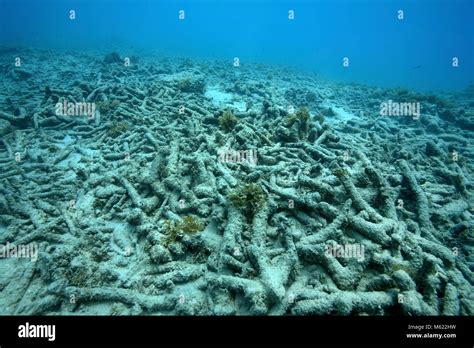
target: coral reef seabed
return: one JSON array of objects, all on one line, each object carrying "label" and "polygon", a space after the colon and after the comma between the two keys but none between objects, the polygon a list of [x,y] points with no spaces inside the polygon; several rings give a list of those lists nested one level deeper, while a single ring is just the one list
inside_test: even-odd
[{"label": "coral reef seabed", "polygon": [[[132,59],[130,66],[124,66],[120,53],[71,55],[33,49],[0,49],[0,78],[0,315],[104,314],[109,315],[170,314],[182,315],[474,315],[473,230],[474,91],[432,95],[405,90],[336,83],[286,68],[247,64],[237,68],[224,62],[148,56]],[[423,110],[420,118],[380,115],[380,103],[387,101],[420,101]],[[94,103],[95,115],[60,115],[54,112],[56,103]],[[242,151],[256,149],[257,163],[218,161],[220,148]],[[37,245],[37,260],[5,256],[7,245]],[[12,54],[29,62],[19,69],[11,64]]]}]

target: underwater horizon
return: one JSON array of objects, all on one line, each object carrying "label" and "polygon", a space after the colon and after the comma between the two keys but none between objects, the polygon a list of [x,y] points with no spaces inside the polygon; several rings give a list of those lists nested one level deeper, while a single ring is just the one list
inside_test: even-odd
[{"label": "underwater horizon", "polygon": [[[273,0],[197,0],[179,1],[157,0],[81,0],[71,4],[60,0],[1,0],[0,5],[0,43],[29,47],[87,52],[93,50],[115,50],[126,56],[159,51],[163,54],[188,58],[212,58],[229,61],[237,57],[243,62],[285,65],[311,72],[326,78],[386,87],[412,88],[421,91],[462,90],[474,84],[474,22],[472,18],[474,3],[469,0],[422,0],[418,1],[372,0],[303,0],[295,1]],[[185,8],[186,20],[176,20],[176,13]],[[69,20],[68,12],[77,8],[74,20]],[[349,58],[350,68],[343,67],[342,59]],[[453,70],[452,61],[454,57],[458,58],[459,65]],[[287,19],[289,10],[294,11],[294,20]],[[398,10],[404,11],[400,20]]]},{"label": "underwater horizon", "polygon": [[0,0],[0,275],[0,315],[128,315],[227,316],[231,315],[450,316],[474,315],[474,163],[474,1],[462,0],[386,1],[364,0],[269,1],[265,0],[112,1]]}]

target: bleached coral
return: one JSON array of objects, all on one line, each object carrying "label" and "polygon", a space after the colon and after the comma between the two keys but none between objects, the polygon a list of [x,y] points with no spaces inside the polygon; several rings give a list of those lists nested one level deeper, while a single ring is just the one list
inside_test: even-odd
[{"label": "bleached coral", "polygon": [[[2,130],[0,189],[0,245],[12,240],[18,244],[39,243],[41,252],[37,264],[18,260],[0,260],[0,267],[14,268],[18,272],[6,272],[1,281],[0,311],[4,314],[94,313],[94,302],[108,303],[111,313],[194,315],[198,314],[315,315],[335,314],[346,315],[470,315],[474,314],[472,264],[472,164],[442,158],[459,141],[472,145],[472,137],[446,135],[436,149],[415,135],[422,123],[412,128],[392,120],[363,119],[335,126],[320,116],[314,122],[312,115],[326,114],[330,119],[339,117],[331,109],[312,110],[332,86],[324,84],[313,97],[310,84],[304,88],[306,97],[297,101],[311,99],[310,110],[301,109],[294,119],[276,105],[286,104],[285,91],[276,92],[263,86],[262,113],[238,114],[238,122],[223,126],[216,116],[223,113],[199,93],[192,93],[195,87],[202,92],[202,80],[194,87],[187,82],[175,83],[124,70],[125,89],[114,83],[113,66],[106,65],[101,83],[64,88],[68,99],[86,94],[88,100],[117,100],[97,124],[92,121],[49,117],[47,107],[37,110],[35,124],[12,123],[22,134]],[[217,148],[237,148],[258,148],[258,164],[218,162]],[[337,246],[357,246],[358,256],[329,252]],[[219,76],[206,64],[195,63],[212,80]],[[365,101],[371,95],[354,87],[351,97]],[[38,78],[40,84],[61,79],[52,69],[48,77]],[[155,62],[140,61],[142,71],[152,71]],[[46,97],[52,100],[62,93],[51,89]],[[242,70],[251,81],[257,72]],[[420,153],[405,150],[419,143]],[[23,155],[20,162],[12,158],[17,150]],[[344,100],[344,95],[336,91],[334,99]],[[473,153],[468,151],[463,155],[472,159]]]}]

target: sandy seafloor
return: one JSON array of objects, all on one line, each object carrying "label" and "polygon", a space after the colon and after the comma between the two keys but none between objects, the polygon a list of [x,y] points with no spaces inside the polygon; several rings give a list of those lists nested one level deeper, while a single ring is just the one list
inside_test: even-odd
[{"label": "sandy seafloor", "polygon": [[[474,87],[461,92],[434,94],[333,82],[294,69],[248,63],[235,68],[231,62],[182,59],[157,55],[132,56],[130,67],[104,52],[84,53],[12,48],[0,49],[0,243],[3,247],[0,262],[0,314],[67,315],[326,315],[474,315],[473,234]],[[380,116],[380,104],[387,101],[421,103],[421,117]],[[96,103],[95,117],[56,114],[55,104],[63,101]],[[38,247],[37,260],[5,255],[5,245]],[[257,151],[257,164],[234,157],[219,157],[220,150]],[[22,58],[22,67],[12,65],[15,56]]]}]

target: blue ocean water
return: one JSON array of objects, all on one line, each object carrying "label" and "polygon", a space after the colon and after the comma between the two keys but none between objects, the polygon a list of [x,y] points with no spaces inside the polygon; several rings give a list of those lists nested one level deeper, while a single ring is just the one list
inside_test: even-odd
[{"label": "blue ocean water", "polygon": [[[384,87],[397,86],[426,90],[462,90],[474,81],[474,0],[424,0],[416,1],[372,0],[294,0],[290,1],[250,0],[192,0],[182,1],[160,0],[77,0],[73,1],[53,0],[0,0],[0,44],[86,51],[92,49],[115,49],[125,54],[155,50],[168,54],[189,57],[208,57],[231,60],[238,56],[242,65],[247,62],[274,63],[304,69],[328,78],[365,83]],[[69,10],[75,10],[75,20],[69,18]],[[349,67],[343,67],[344,57],[349,58]],[[458,67],[453,67],[453,57],[458,58]],[[294,11],[294,20],[288,19],[290,10]],[[180,10],[184,11],[184,20],[179,19]],[[399,19],[399,10],[403,10],[403,19]]]}]

